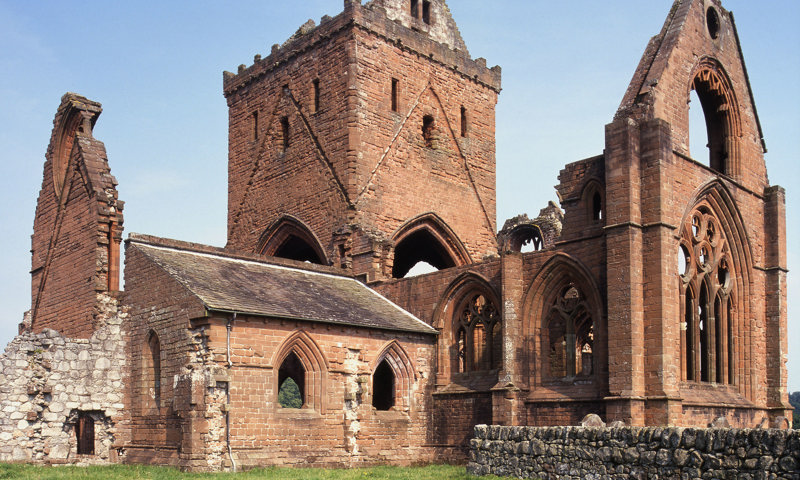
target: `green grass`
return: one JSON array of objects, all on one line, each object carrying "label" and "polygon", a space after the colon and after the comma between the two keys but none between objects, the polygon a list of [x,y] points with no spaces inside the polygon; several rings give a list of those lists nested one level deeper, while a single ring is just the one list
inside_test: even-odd
[{"label": "green grass", "polygon": [[278,468],[256,469],[241,473],[194,474],[181,472],[173,468],[135,465],[93,466],[87,467],[65,466],[49,467],[24,464],[14,464],[0,463],[0,479],[41,480],[39,479],[94,480],[138,479],[145,480],[206,479],[251,480],[255,479],[278,480],[349,480],[364,479],[399,480],[403,479],[424,480],[442,480],[493,479],[501,478],[492,476],[478,477],[467,475],[464,466],[436,465],[421,467],[382,467],[347,469],[306,469]]}]

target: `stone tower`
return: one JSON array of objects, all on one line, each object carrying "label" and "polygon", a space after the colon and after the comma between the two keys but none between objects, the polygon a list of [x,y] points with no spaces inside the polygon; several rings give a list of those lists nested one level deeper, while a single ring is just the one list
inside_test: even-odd
[{"label": "stone tower", "polygon": [[444,0],[376,0],[363,5],[358,0],[345,0],[343,12],[334,18],[324,17],[318,27],[310,20],[281,46],[275,45],[266,59],[257,54],[253,65],[224,75],[224,91],[229,107],[229,167],[228,248],[343,267],[369,281],[403,276],[420,260],[438,268],[469,264],[497,254],[495,171],[495,107],[500,87],[500,67],[487,68],[485,59],[471,59]]},{"label": "stone tower", "polygon": [[100,295],[119,291],[119,265],[123,202],[117,199],[116,179],[111,175],[104,144],[92,137],[92,130],[102,110],[100,104],[73,93],[68,93],[63,96],[54,120],[54,126],[46,157],[42,187],[38,198],[32,238],[32,304],[29,328],[36,332],[50,327],[69,337],[87,338],[94,332],[102,300]]},{"label": "stone tower", "polygon": [[[606,127],[605,166],[607,292],[609,344],[609,390],[608,417],[634,424],[704,424],[708,402],[750,415],[746,409],[758,406],[774,416],[784,415],[786,403],[786,257],[784,189],[769,184],[764,158],[766,150],[732,14],[716,0],[676,0],[661,32],[648,45],[613,122]],[[689,108],[703,109],[708,137],[707,151],[689,151]],[[738,418],[736,424],[753,424],[754,418]],[[696,92],[700,105],[690,102],[691,91]]]}]

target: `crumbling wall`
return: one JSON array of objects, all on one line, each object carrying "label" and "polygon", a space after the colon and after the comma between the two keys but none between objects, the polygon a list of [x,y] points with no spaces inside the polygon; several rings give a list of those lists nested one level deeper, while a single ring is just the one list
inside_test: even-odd
[{"label": "crumbling wall", "polygon": [[467,468],[469,473],[477,475],[490,474],[547,480],[572,479],[721,478],[756,479],[796,479],[800,474],[800,430],[711,428],[705,429],[666,427],[625,427],[617,428],[555,427],[539,428],[477,425],[471,443],[470,462]]},{"label": "crumbling wall", "polygon": [[[122,446],[128,437],[123,389],[126,379],[126,362],[123,323],[127,314],[114,297],[99,293],[96,300],[101,312],[97,319],[98,330],[88,339],[65,338],[56,330],[46,329],[38,333],[23,333],[10,342],[0,360],[0,461],[20,461],[40,463],[96,463],[117,462],[124,453]],[[81,415],[91,419],[94,431],[92,445],[94,454],[78,454],[77,424]]]}]

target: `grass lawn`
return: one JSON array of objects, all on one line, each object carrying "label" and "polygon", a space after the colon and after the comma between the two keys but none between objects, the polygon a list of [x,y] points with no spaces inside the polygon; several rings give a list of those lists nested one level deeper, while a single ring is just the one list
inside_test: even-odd
[{"label": "grass lawn", "polygon": [[492,476],[478,477],[467,475],[463,466],[435,465],[420,467],[381,467],[350,469],[301,469],[279,468],[257,469],[241,473],[194,474],[181,472],[173,468],[135,465],[123,465],[80,467],[70,466],[47,467],[24,464],[14,464],[0,463],[0,479],[23,479],[38,480],[42,479],[91,480],[141,479],[155,480],[192,479],[211,479],[250,480],[254,479],[319,480],[340,480],[373,479],[398,480],[402,479],[427,480],[496,479],[501,478]]}]

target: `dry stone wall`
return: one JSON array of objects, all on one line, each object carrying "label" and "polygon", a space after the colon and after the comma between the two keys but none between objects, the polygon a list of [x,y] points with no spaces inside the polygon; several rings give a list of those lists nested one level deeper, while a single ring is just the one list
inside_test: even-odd
[{"label": "dry stone wall", "polygon": [[471,444],[470,461],[467,468],[469,473],[476,475],[490,474],[547,480],[577,479],[596,480],[669,478],[684,479],[709,478],[733,478],[741,480],[778,479],[800,479],[800,430],[756,429],[708,429],[665,427],[623,427],[619,428],[555,427],[513,427],[477,425]]},{"label": "dry stone wall", "polygon": [[[66,338],[53,329],[45,329],[39,333],[23,333],[10,342],[0,358],[0,461],[19,461],[41,463],[99,463],[119,461],[125,436],[123,385],[125,381],[126,359],[122,326],[126,314],[120,309],[116,299],[100,293],[98,300],[101,312],[98,318],[100,326],[89,339]],[[94,435],[89,437],[93,454],[78,454],[78,440],[75,427],[83,416],[92,426]]]}]

